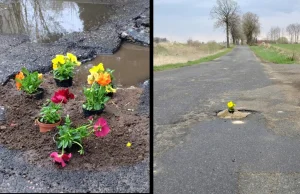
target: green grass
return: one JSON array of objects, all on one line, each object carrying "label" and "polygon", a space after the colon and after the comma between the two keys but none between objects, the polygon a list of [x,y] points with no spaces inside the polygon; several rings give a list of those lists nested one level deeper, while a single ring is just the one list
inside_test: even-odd
[{"label": "green grass", "polygon": [[201,63],[210,61],[220,57],[230,52],[233,48],[232,46],[231,48],[227,48],[226,50],[216,54],[201,58],[197,60],[191,61],[189,61],[185,63],[167,64],[166,65],[154,66],[154,71],[161,71],[170,69],[179,68],[181,67],[194,65],[199,64]]},{"label": "green grass", "polygon": [[272,44],[272,46],[279,47],[285,49],[287,49],[293,51],[295,48],[295,51],[300,52],[300,44]]},{"label": "green grass", "polygon": [[292,60],[287,56],[283,54],[281,54],[273,48],[265,48],[262,46],[250,46],[250,48],[261,60],[278,64],[292,64],[296,62]]}]

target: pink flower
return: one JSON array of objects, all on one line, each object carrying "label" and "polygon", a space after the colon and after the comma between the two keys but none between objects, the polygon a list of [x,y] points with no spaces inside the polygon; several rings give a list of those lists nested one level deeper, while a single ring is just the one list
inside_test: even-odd
[{"label": "pink flower", "polygon": [[65,104],[67,103],[69,99],[74,99],[75,95],[74,97],[74,94],[69,92],[68,88],[66,89],[64,89],[56,91],[54,95],[51,99],[51,101],[55,103],[59,103],[61,102]]},{"label": "pink flower", "polygon": [[56,152],[52,152],[50,155],[51,158],[53,158],[53,162],[61,163],[62,167],[65,167],[66,166],[65,162],[70,160],[70,159],[72,156],[71,152],[70,154],[64,154],[60,155]]},{"label": "pink flower", "polygon": [[101,117],[101,118],[98,119],[94,126],[94,131],[96,136],[99,137],[103,137],[107,135],[109,133],[110,129],[105,119]]},{"label": "pink flower", "polygon": [[88,119],[88,120],[93,121],[93,116],[89,116]]}]

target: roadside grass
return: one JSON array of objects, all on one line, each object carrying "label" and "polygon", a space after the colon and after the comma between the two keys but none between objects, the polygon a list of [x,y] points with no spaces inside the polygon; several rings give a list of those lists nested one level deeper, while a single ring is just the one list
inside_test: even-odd
[{"label": "roadside grass", "polygon": [[281,53],[279,53],[279,51],[274,48],[270,47],[271,48],[266,48],[262,46],[250,46],[250,48],[256,55],[257,56],[262,60],[266,62],[270,62],[278,64],[292,64],[296,62],[293,60],[288,56]]},{"label": "roadside grass", "polygon": [[199,64],[201,63],[210,61],[220,57],[230,52],[233,48],[234,47],[229,47],[231,48],[226,48],[225,51],[220,52],[216,54],[205,57],[196,60],[185,62],[187,63],[181,63],[169,64],[157,66],[154,66],[154,71],[162,71],[170,69],[178,68],[188,66]]}]

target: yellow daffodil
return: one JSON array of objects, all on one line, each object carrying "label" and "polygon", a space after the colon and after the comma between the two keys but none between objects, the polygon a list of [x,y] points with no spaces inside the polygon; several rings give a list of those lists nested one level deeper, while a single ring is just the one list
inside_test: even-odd
[{"label": "yellow daffodil", "polygon": [[229,109],[233,109],[235,105],[232,101],[231,101],[227,103],[227,105]]},{"label": "yellow daffodil", "polygon": [[38,75],[38,79],[42,79],[43,78],[43,74],[39,73]]},{"label": "yellow daffodil", "polygon": [[131,147],[131,143],[129,141],[126,145],[127,147]]},{"label": "yellow daffodil", "polygon": [[57,63],[53,63],[53,70],[56,70],[58,68]]},{"label": "yellow daffodil", "polygon": [[112,86],[111,85],[107,85],[106,88],[106,92],[109,92],[107,93],[111,92],[115,93],[116,91],[116,89],[112,88]]},{"label": "yellow daffodil", "polygon": [[93,66],[89,71],[91,73],[97,73],[105,71],[104,70],[103,64],[101,63],[100,62],[97,66]]}]

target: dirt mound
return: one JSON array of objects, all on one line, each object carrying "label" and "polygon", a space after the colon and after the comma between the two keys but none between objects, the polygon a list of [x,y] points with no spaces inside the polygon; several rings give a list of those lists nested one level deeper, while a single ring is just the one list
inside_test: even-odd
[{"label": "dirt mound", "polygon": [[[139,162],[149,155],[149,116],[137,114],[138,106],[143,89],[137,88],[135,89],[128,89],[118,90],[114,96],[108,103],[102,115],[107,121],[111,129],[110,133],[105,138],[98,138],[92,135],[83,142],[85,153],[82,157],[76,151],[65,169],[79,169],[98,170],[102,168],[131,164]],[[8,148],[24,150],[25,159],[29,162],[41,166],[53,168],[53,164],[49,156],[51,152],[57,151],[53,139],[54,134],[59,131],[56,129],[47,133],[40,133],[38,127],[34,125],[34,120],[38,115],[42,105],[45,101],[51,97],[58,88],[53,79],[52,75],[44,75],[44,81],[41,86],[46,91],[43,100],[35,100],[26,98],[22,92],[16,90],[15,83],[11,80],[4,86],[0,86],[0,105],[4,106],[6,110],[5,114],[6,120],[1,126],[0,133],[0,143],[6,145]],[[85,99],[82,92],[82,88],[79,83],[73,82],[73,86],[68,89],[75,94],[75,99],[68,102],[64,107],[64,112],[63,117],[69,114],[72,121],[75,126],[82,124],[87,123],[87,119],[83,115],[81,106]],[[127,142],[132,142],[131,148],[126,147]],[[100,116],[94,116],[95,120]]]}]

